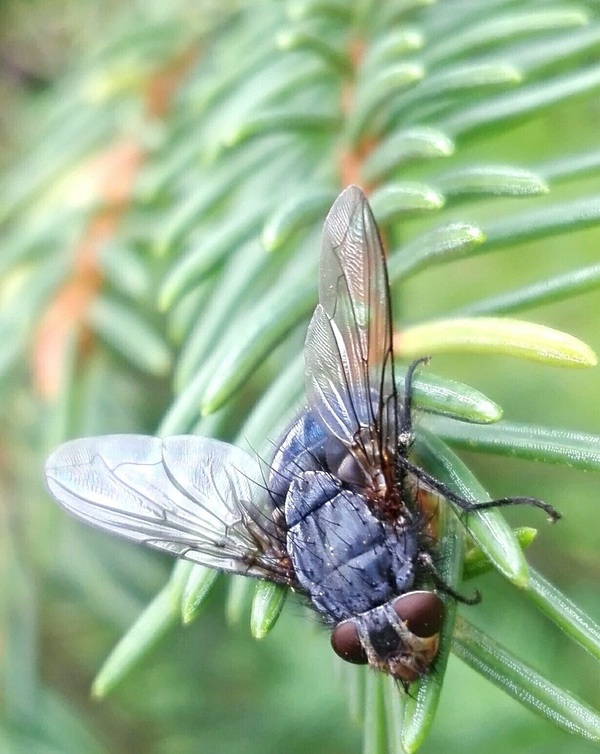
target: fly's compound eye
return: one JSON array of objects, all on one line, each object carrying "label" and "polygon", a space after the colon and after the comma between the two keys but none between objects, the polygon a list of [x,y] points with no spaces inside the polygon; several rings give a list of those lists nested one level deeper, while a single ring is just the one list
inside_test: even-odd
[{"label": "fly's compound eye", "polygon": [[354,664],[367,664],[368,660],[360,641],[357,626],[353,620],[346,620],[336,626],[331,635],[331,645],[336,654],[344,660]]},{"label": "fly's compound eye", "polygon": [[439,633],[442,627],[444,618],[444,606],[440,597],[433,592],[425,591],[413,591],[400,596],[393,603],[393,608],[397,615],[407,626],[410,632],[421,638],[429,638]]}]

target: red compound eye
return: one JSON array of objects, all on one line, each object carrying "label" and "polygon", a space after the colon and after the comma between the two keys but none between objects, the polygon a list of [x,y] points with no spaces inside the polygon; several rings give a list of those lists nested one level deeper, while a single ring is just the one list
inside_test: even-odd
[{"label": "red compound eye", "polygon": [[433,592],[425,591],[413,591],[400,596],[393,603],[393,607],[396,613],[412,633],[421,638],[428,638],[438,634],[442,627],[444,619],[444,607],[441,598]]},{"label": "red compound eye", "polygon": [[368,660],[365,652],[360,642],[357,626],[353,620],[346,620],[336,626],[331,635],[331,645],[336,654],[343,659],[348,662],[356,664],[367,664]]}]

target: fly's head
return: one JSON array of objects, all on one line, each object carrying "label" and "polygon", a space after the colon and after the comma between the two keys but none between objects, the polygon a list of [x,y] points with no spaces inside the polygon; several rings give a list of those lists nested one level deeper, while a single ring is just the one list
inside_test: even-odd
[{"label": "fly's head", "polygon": [[427,673],[438,651],[440,634],[444,619],[444,608],[442,600],[434,591],[413,591],[402,595],[387,603],[362,614],[339,623],[332,632],[331,641],[333,649],[342,659],[355,664],[367,664],[388,674],[398,680],[406,687]]}]

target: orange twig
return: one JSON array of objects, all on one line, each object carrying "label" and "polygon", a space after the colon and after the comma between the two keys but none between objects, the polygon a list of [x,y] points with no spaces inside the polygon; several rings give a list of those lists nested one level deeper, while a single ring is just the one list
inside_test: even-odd
[{"label": "orange twig", "polygon": [[[72,273],[55,295],[42,316],[34,340],[32,367],[34,387],[39,395],[50,400],[58,394],[63,378],[67,348],[74,336],[79,353],[85,353],[91,341],[85,322],[87,313],[103,284],[99,255],[105,244],[116,235],[123,215],[130,205],[136,179],[146,158],[145,149],[139,141],[129,136],[123,136],[93,157],[83,170],[83,183],[89,189],[91,200],[99,206],[74,249]],[[189,51],[149,78],[141,94],[148,119],[165,117],[181,79],[197,55]],[[81,173],[73,190],[78,194],[82,191]]]}]

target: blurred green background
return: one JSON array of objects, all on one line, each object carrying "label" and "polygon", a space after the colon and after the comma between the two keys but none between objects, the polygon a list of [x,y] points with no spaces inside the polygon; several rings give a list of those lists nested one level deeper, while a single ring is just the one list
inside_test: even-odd
[{"label": "blurred green background", "polygon": [[[43,458],[66,437],[111,431],[155,432],[164,416],[170,431],[199,431],[233,440],[259,397],[288,366],[295,391],[263,433],[242,435],[266,447],[302,392],[301,371],[292,372],[314,299],[293,301],[286,321],[280,306],[296,287],[314,291],[319,232],[328,204],[352,172],[340,151],[383,140],[399,124],[455,127],[456,154],[439,160],[414,159],[372,182],[436,180],[447,168],[489,163],[548,169],[550,193],[527,197],[468,192],[435,213],[411,207],[385,232],[393,248],[439,224],[454,221],[496,227],[522,213],[586,200],[586,213],[554,234],[540,232],[519,244],[423,270],[394,289],[396,319],[405,326],[451,312],[468,302],[598,262],[600,27],[596,3],[478,2],[335,2],[191,3],[4,0],[0,34],[0,344],[1,660],[0,754],[313,752],[327,754],[361,751],[361,727],[348,713],[347,695],[324,633],[303,606],[291,598],[273,632],[259,643],[248,632],[251,591],[233,604],[227,580],[222,577],[196,622],[172,627],[106,700],[92,700],[89,687],[107,654],[169,577],[170,559],[89,530],[57,510],[42,487]],[[600,527],[597,474],[509,458],[461,453],[493,497],[515,494],[541,497],[557,507],[565,518],[551,527],[533,509],[508,511],[510,523],[540,528],[528,560],[594,618],[600,620]],[[600,425],[598,370],[562,369],[512,357],[436,354],[432,371],[473,385],[501,405],[508,420],[596,433]],[[571,736],[534,715],[452,657],[438,715],[423,752],[591,752],[597,745]],[[479,580],[483,604],[461,611],[540,672],[600,709],[599,667],[495,573]],[[374,109],[363,142],[353,142],[341,92],[353,78],[342,53],[358,28],[367,47],[397,32],[391,62],[421,60],[426,74],[416,97],[387,120]],[[513,315],[572,333],[599,352],[600,292],[591,290]],[[259,242],[260,233],[282,206],[323,192],[270,257]],[[229,402],[196,423],[222,375],[223,343],[234,355]],[[539,14],[531,32],[484,35],[482,29],[523,12]],[[523,72],[522,81],[502,80],[498,61]],[[451,54],[444,46],[474,29],[474,39]],[[240,349],[250,330],[259,370]],[[304,44],[287,44],[281,33],[305,33]],[[464,77],[456,88],[442,78],[445,70]],[[270,305],[281,330],[268,329]],[[589,155],[586,166],[576,167],[576,155]],[[509,115],[511,96],[525,93]],[[368,105],[368,70],[361,100]],[[473,128],[459,128],[471,112]],[[386,114],[395,102],[378,103]]]}]

